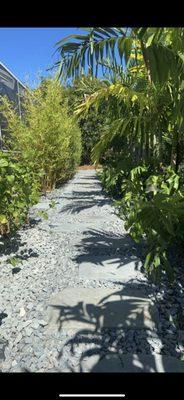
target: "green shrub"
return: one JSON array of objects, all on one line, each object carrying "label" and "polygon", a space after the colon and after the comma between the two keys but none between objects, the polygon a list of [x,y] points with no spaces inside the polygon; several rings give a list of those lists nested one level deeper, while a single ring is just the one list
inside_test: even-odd
[{"label": "green shrub", "polygon": [[169,248],[175,243],[183,243],[184,239],[184,188],[179,186],[179,176],[175,173],[171,167],[166,168],[162,174],[152,175],[148,177],[149,171],[148,167],[143,166],[133,169],[130,173],[129,179],[125,179],[122,185],[122,189],[123,199],[116,203],[119,205],[121,214],[125,217],[126,221],[125,228],[129,230],[130,234],[135,241],[139,243],[142,238],[145,238],[147,243],[147,252],[144,265],[147,270],[155,279],[159,280],[162,267],[166,272],[171,281],[174,277],[172,268],[168,261]]},{"label": "green shrub", "polygon": [[173,270],[169,262],[169,251],[174,244],[183,246],[184,238],[184,187],[179,176],[171,167],[163,168],[163,170],[152,173],[150,166],[139,166],[134,168],[127,174],[128,169],[119,169],[117,163],[114,166],[110,165],[104,167],[102,172],[99,173],[103,187],[115,198],[120,198],[114,202],[119,210],[120,215],[125,221],[125,227],[129,232],[134,241],[139,243],[144,239],[146,246],[146,250],[144,256],[144,266],[149,274],[155,281],[159,281],[162,269],[166,272],[170,281],[174,278]]},{"label": "green shrub", "polygon": [[102,171],[99,172],[99,176],[101,180],[102,185],[108,192],[111,196],[115,198],[119,197],[121,186],[124,176],[124,171],[117,171],[117,169],[115,167],[111,166],[105,166]]},{"label": "green shrub", "polygon": [[[92,149],[99,140],[103,132],[106,125],[107,115],[106,110],[103,103],[100,109],[100,112],[97,113],[95,109],[92,106],[88,112],[89,113],[81,113],[78,117],[78,123],[81,130],[82,141],[82,145],[81,164],[92,164],[91,153]],[[103,84],[100,80],[88,75],[76,79],[70,86],[65,89],[65,95],[68,100],[68,105],[72,115],[75,108],[85,100],[89,95],[93,93],[103,85]]]},{"label": "green shrub", "polygon": [[0,152],[0,233],[2,234],[9,233],[11,229],[18,227],[20,225],[26,221],[28,214],[29,207],[36,203],[39,198],[39,191],[40,187],[39,180],[39,175],[34,172],[30,165],[28,165],[23,162],[17,161],[15,157],[10,154]]},{"label": "green shrub", "polygon": [[116,153],[115,154],[114,160],[111,155],[105,165],[103,165],[103,169],[99,173],[100,178],[103,186],[113,198],[117,199],[122,197],[122,185],[125,178],[128,177],[130,169],[130,161],[125,155],[123,160],[121,153],[120,155]]},{"label": "green shrub", "polygon": [[26,162],[32,166],[34,172],[42,172],[42,190],[50,190],[55,186],[56,182],[68,179],[74,173],[76,166],[80,163],[81,145],[81,134],[75,118],[73,116],[69,116],[67,102],[64,95],[63,90],[59,82],[53,79],[49,79],[42,82],[38,88],[32,91],[27,91],[23,104],[23,111],[22,118],[19,117],[11,104],[5,97],[1,99],[2,103],[1,110],[7,122],[7,130],[12,138],[8,141],[7,139],[7,145],[13,151],[19,152]]}]

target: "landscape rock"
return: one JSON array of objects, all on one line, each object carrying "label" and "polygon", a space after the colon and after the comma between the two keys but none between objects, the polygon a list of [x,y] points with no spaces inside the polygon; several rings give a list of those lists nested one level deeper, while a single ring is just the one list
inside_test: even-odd
[{"label": "landscape rock", "polygon": [[20,317],[24,317],[26,313],[25,309],[23,307],[21,308],[20,309],[20,315],[19,313]]}]

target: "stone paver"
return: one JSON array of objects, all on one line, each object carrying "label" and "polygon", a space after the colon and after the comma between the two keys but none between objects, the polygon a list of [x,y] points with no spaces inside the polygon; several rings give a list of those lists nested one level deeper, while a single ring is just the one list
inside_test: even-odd
[{"label": "stone paver", "polygon": [[96,256],[94,255],[93,259],[88,258],[88,260],[80,263],[79,266],[79,276],[82,278],[102,280],[106,280],[119,281],[123,283],[129,282],[131,280],[144,279],[144,276],[137,270],[142,266],[140,260],[136,259],[132,261],[130,256],[128,257],[119,255],[119,257],[111,256],[111,257],[107,255],[105,260],[103,256]]},{"label": "stone paver", "polygon": [[68,287],[52,298],[49,309],[50,326],[57,331],[58,327],[75,331],[82,329],[89,329],[97,331],[103,328],[116,328],[155,329],[155,323],[159,321],[159,320],[156,308],[141,290],[132,289],[124,292],[110,289],[98,288]]},{"label": "stone paver", "polygon": [[158,373],[167,372],[184,372],[184,362],[177,359],[173,357],[155,354],[149,354],[151,355],[143,354],[139,355],[135,354],[130,354],[121,356],[121,357],[116,354],[108,354],[100,359],[99,355],[94,355],[83,360],[82,361],[82,372],[112,372],[119,373],[117,372],[126,373],[130,372],[133,373],[148,372],[146,373],[155,372],[160,372]]}]

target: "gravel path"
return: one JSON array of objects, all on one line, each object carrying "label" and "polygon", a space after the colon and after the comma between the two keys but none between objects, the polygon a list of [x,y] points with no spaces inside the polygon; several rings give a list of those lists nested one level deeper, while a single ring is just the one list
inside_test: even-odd
[{"label": "gravel path", "polygon": [[[171,317],[170,309],[172,305],[172,315],[175,316],[179,306],[183,306],[183,291],[180,287],[177,292],[177,300],[172,290],[166,292],[165,287],[157,288],[146,281],[146,277],[140,272],[137,249],[123,228],[123,223],[116,214],[111,202],[102,191],[100,184],[93,170],[83,171],[77,173],[69,183],[60,189],[56,189],[41,200],[30,212],[31,226],[22,228],[15,236],[8,240],[1,238],[0,277],[0,371],[5,372],[39,372],[88,371],[92,368],[88,365],[83,367],[82,362],[91,357],[121,357],[125,354],[169,355],[181,359],[184,353],[183,343],[184,339],[183,327],[178,329],[175,319]],[[119,291],[126,288],[126,281],[134,290],[134,284],[158,311],[159,318],[154,329],[137,329],[130,326],[103,327],[92,331],[84,329],[72,336],[70,330],[64,329],[50,329],[48,311],[52,298],[66,288],[100,288]],[[99,265],[106,267],[110,259],[112,267],[110,275],[103,279],[99,272]],[[121,261],[125,259],[128,266],[125,282],[123,272],[121,280]],[[87,267],[90,272],[90,262],[96,265],[94,280],[93,273],[85,275]],[[67,309],[66,317],[72,320],[75,316]],[[42,211],[47,212],[48,219],[46,220],[39,216]],[[132,265],[136,266],[132,273]],[[72,307],[72,313],[77,311]],[[81,309],[77,309],[80,314],[81,319]]]}]

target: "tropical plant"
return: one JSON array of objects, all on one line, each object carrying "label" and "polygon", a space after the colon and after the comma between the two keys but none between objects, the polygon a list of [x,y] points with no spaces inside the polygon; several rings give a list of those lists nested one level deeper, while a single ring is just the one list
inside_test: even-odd
[{"label": "tropical plant", "polygon": [[[87,115],[81,113],[78,118],[78,122],[81,132],[82,147],[81,164],[89,164],[92,162],[91,157],[91,152],[93,147],[99,140],[107,122],[107,112],[106,114],[105,104],[101,104],[100,111],[97,115],[95,108],[91,107]],[[103,86],[103,82],[95,78],[90,75],[86,76],[82,76],[81,78],[76,78],[72,85],[68,86],[65,90],[66,97],[70,113],[72,116],[76,106],[81,104],[83,101],[97,90]]]},{"label": "tropical plant", "polygon": [[[170,130],[171,148],[171,163],[177,172],[179,165],[179,144],[182,139],[183,125],[183,103],[184,59],[183,53],[184,47],[183,41],[184,29],[182,28],[87,28],[87,34],[83,35],[72,35],[58,42],[58,50],[60,54],[60,61],[55,65],[59,67],[59,76],[64,77],[72,77],[79,76],[89,65],[90,73],[94,73],[94,66],[97,71],[100,64],[104,62],[104,56],[109,60],[109,67],[116,68],[120,65],[124,68],[126,79],[133,80],[133,87],[139,92],[140,84],[142,88],[146,85],[146,96],[148,101],[150,98],[150,90],[154,91],[153,96],[156,97],[161,90],[164,99],[167,96],[170,103],[170,116],[166,115]],[[142,141],[145,146],[145,152],[149,153],[149,138],[148,133],[144,134],[143,129],[145,118],[145,109],[140,115],[141,124],[134,120],[142,134]],[[162,131],[161,133],[159,127],[155,127],[159,130],[160,140],[160,154],[162,151]],[[147,103],[148,111],[148,118],[151,125],[150,115],[153,111]],[[125,91],[119,87],[115,91],[121,90],[123,96]],[[154,139],[153,134],[150,139],[153,143]],[[143,90],[143,99],[145,94]],[[157,112],[157,106],[154,111]]]},{"label": "tropical plant", "polygon": [[125,227],[130,230],[131,235],[135,241],[139,242],[142,238],[146,238],[147,242],[147,248],[144,266],[148,269],[149,273],[155,272],[154,276],[158,279],[161,271],[158,267],[162,265],[172,281],[174,275],[171,266],[168,261],[169,257],[169,250],[174,243],[181,244],[184,240],[184,188],[179,186],[179,176],[175,173],[171,167],[166,168],[163,172],[156,175],[151,175],[148,177],[149,171],[147,167],[139,167],[132,170],[128,179],[124,180],[121,188],[123,193],[123,199],[117,203],[126,217],[126,222]]}]

